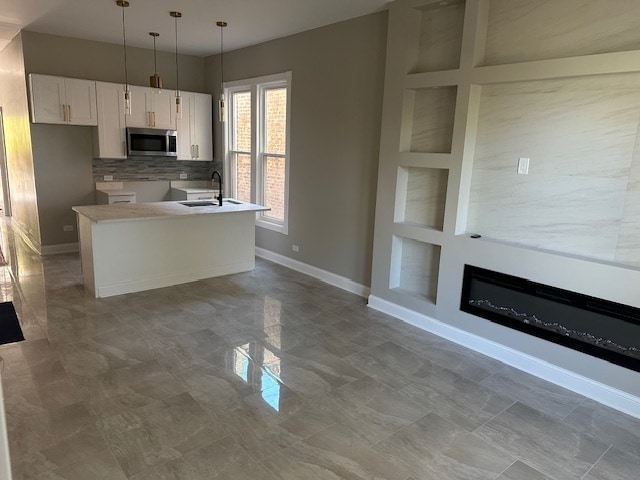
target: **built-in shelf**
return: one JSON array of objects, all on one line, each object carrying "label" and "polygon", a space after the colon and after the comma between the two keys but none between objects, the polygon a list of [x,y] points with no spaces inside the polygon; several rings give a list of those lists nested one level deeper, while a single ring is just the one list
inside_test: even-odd
[{"label": "built-in shelf", "polygon": [[391,270],[389,289],[396,289],[420,296],[432,303],[436,302],[438,276],[441,246],[420,242],[412,239],[394,236],[392,250],[395,268]]},{"label": "built-in shelf", "polygon": [[[638,28],[637,15],[631,14],[637,7],[637,0],[596,1],[590,0],[564,0],[560,1],[491,1],[487,22],[484,65],[512,64],[514,63],[625,51],[640,49],[640,32]],[[560,23],[549,19],[563,19]]]},{"label": "built-in shelf", "polygon": [[399,167],[398,171],[396,209],[396,222],[402,222],[442,230],[443,226],[448,177],[448,170],[431,168]]},{"label": "built-in shelf", "polygon": [[453,0],[446,2],[435,2],[417,8],[416,10],[420,25],[416,58],[414,64],[410,69],[410,73],[425,72],[455,69],[459,67],[460,61],[465,8],[465,2],[461,0]]},{"label": "built-in shelf", "polygon": [[401,145],[400,151],[405,151],[429,153],[451,153],[457,91],[457,86],[444,87],[428,88],[405,91],[405,121],[411,125],[404,125],[407,138],[403,137],[404,142],[408,141],[408,145]]}]

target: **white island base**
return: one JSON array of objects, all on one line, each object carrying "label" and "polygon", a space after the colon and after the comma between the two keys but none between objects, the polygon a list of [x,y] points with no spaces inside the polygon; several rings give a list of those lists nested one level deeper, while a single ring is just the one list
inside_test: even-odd
[{"label": "white island base", "polygon": [[199,207],[188,207],[175,202],[162,202],[149,204],[113,205],[74,207],[78,217],[78,226],[82,267],[85,287],[97,298],[105,297],[175,285],[212,277],[252,270],[255,265],[255,212],[266,208],[252,204]]}]

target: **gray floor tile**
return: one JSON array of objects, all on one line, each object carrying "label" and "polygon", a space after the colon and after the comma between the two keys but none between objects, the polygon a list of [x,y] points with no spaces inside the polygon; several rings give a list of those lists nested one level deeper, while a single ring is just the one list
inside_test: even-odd
[{"label": "gray floor tile", "polygon": [[519,458],[541,472],[558,480],[579,478],[585,474],[607,449],[609,445],[579,432],[551,416],[540,412],[520,403],[516,403],[504,412],[477,429],[474,433],[481,438],[501,448],[515,458]]},{"label": "gray floor tile", "polygon": [[519,401],[540,411],[560,418],[564,418],[586,399],[583,396],[556,385],[550,383],[526,373],[511,367],[505,367],[501,371],[482,381],[482,384],[503,395]]},{"label": "gray floor tile", "polygon": [[640,476],[640,458],[627,452],[620,451],[616,448],[610,448],[604,455],[587,474],[583,480],[637,480]]},{"label": "gray floor tile", "polygon": [[499,477],[495,480],[552,480],[551,477],[546,476],[533,468],[520,461],[517,461],[511,466]]},{"label": "gray floor tile", "polygon": [[495,479],[509,466],[514,462],[515,458],[496,447],[433,413],[426,416],[380,443],[374,448],[386,458],[407,471],[415,478],[434,478],[467,480],[474,479]]}]

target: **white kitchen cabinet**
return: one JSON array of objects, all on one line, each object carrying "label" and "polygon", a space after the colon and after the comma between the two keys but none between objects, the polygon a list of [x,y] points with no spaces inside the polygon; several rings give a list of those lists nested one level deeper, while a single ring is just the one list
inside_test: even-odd
[{"label": "white kitchen cabinet", "polygon": [[124,104],[124,85],[104,82],[96,82],[96,91],[98,122],[97,127],[97,136],[94,140],[95,153],[98,158],[117,158],[122,159],[127,158]]},{"label": "white kitchen cabinet", "polygon": [[178,201],[210,200],[215,200],[218,194],[218,191],[211,188],[179,188],[171,187],[171,200]]},{"label": "white kitchen cabinet", "polygon": [[212,99],[211,95],[198,93],[186,92],[181,92],[182,112],[181,118],[177,120],[178,138],[178,160],[188,160],[209,161],[213,161],[212,122]]},{"label": "white kitchen cabinet", "polygon": [[136,203],[136,194],[135,192],[120,190],[122,189],[115,189],[111,190],[107,189],[102,190],[98,189],[96,192],[96,203],[100,205],[105,204],[115,204],[132,203]]},{"label": "white kitchen cabinet", "polygon": [[96,82],[87,80],[69,78],[36,74],[30,74],[29,78],[31,98],[31,114],[33,123],[42,123],[80,125],[97,126],[96,90]]},{"label": "white kitchen cabinet", "polygon": [[131,98],[131,114],[127,119],[127,126],[145,128],[176,129],[175,100],[175,92],[171,90],[160,90],[147,87],[134,86],[130,86]]}]

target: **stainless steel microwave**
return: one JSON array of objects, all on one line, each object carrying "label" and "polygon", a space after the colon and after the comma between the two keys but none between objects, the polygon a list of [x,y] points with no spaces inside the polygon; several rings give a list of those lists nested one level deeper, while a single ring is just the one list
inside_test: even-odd
[{"label": "stainless steel microwave", "polygon": [[128,156],[177,157],[177,134],[176,130],[153,129],[128,127],[126,130],[127,134],[127,148]]}]

